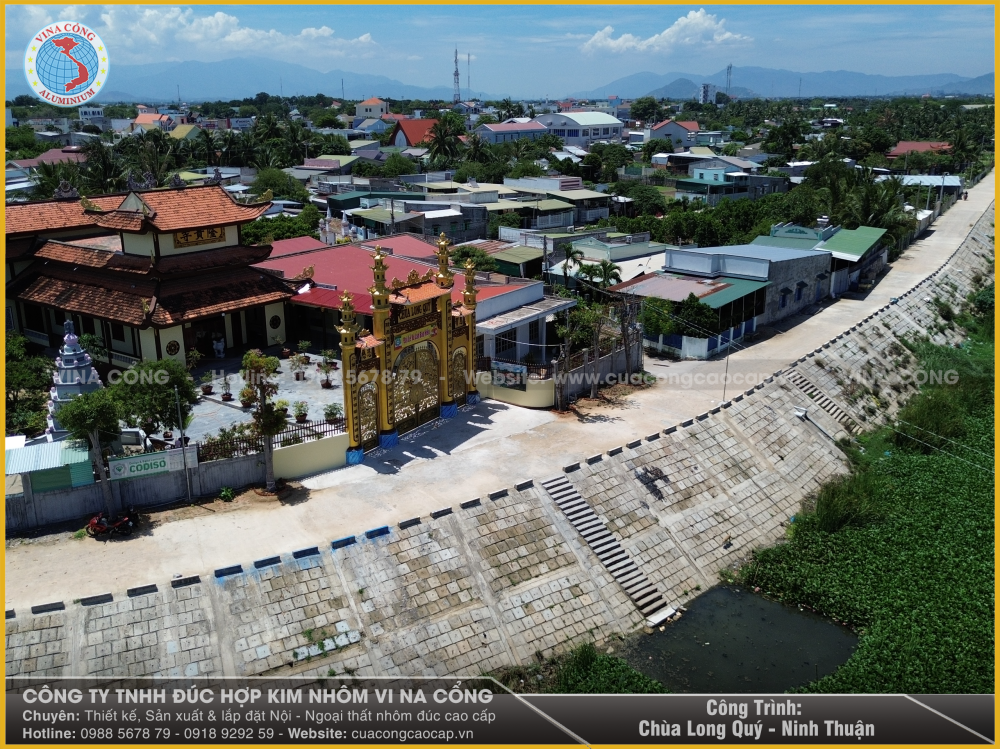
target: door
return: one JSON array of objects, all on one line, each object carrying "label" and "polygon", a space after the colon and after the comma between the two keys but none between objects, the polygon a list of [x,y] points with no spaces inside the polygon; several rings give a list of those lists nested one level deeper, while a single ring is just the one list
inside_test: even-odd
[{"label": "door", "polygon": [[395,424],[397,431],[401,434],[439,417],[440,413],[440,379],[436,348],[430,342],[422,342],[406,348],[397,358],[393,371],[392,381]]},{"label": "door", "polygon": [[358,420],[360,428],[360,445],[365,452],[379,446],[378,431],[378,402],[377,383],[370,382],[360,387],[358,401],[359,407]]}]

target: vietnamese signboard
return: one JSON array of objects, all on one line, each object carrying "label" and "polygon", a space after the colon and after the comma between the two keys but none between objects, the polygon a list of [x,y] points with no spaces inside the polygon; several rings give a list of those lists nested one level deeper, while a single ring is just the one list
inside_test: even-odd
[{"label": "vietnamese signboard", "polygon": [[[184,457],[178,448],[169,450],[126,457],[109,459],[109,476],[111,480],[119,480],[137,478],[184,469]],[[188,446],[186,450],[188,467],[197,467],[197,446]]]},{"label": "vietnamese signboard", "polygon": [[399,349],[434,337],[437,333],[437,328],[434,324],[413,331],[397,335],[394,340],[394,348]]}]

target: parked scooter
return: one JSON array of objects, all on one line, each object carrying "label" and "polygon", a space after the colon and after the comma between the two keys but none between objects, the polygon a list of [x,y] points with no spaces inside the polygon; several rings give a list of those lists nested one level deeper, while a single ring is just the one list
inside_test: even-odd
[{"label": "parked scooter", "polygon": [[139,515],[131,505],[125,514],[118,518],[109,520],[103,511],[91,519],[86,528],[86,533],[91,537],[96,537],[108,533],[129,536],[138,527],[140,520]]}]

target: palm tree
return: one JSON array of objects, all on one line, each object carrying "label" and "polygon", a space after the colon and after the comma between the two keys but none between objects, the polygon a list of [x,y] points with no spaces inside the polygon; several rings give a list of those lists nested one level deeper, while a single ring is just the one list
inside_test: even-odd
[{"label": "palm tree", "polygon": [[600,269],[598,264],[581,263],[576,273],[576,278],[585,280],[590,287],[594,287],[596,278],[600,275]]},{"label": "palm tree", "polygon": [[265,142],[271,140],[276,139],[281,137],[281,130],[278,120],[272,112],[268,112],[254,123],[252,131],[260,140]]},{"label": "palm tree", "polygon": [[579,268],[583,263],[584,254],[582,250],[573,248],[572,243],[565,243],[562,248],[565,255],[565,260],[563,267],[564,288],[568,289],[568,271],[570,267]]},{"label": "palm tree", "polygon": [[605,289],[613,284],[622,282],[621,272],[621,268],[609,260],[603,259],[597,266],[597,271],[596,275],[599,281],[600,288]]},{"label": "palm tree", "polygon": [[847,205],[846,223],[854,227],[865,226],[885,229],[887,234],[897,244],[911,233],[915,227],[916,221],[904,208],[904,195],[902,182],[896,177],[887,180],[862,184],[855,189]]},{"label": "palm tree", "polygon": [[96,195],[116,192],[124,189],[126,182],[124,161],[112,146],[95,139],[85,144],[82,149],[86,157],[82,178],[83,191],[88,195]]},{"label": "palm tree", "polygon": [[502,100],[498,109],[498,113],[501,122],[514,117],[514,104],[510,98],[511,97],[507,97]]},{"label": "palm tree", "polygon": [[477,133],[472,133],[468,138],[464,155],[464,160],[468,162],[484,163],[490,159],[489,144],[481,137]]},{"label": "palm tree", "polygon": [[434,160],[452,161],[458,157],[461,149],[461,142],[458,137],[463,133],[451,119],[446,118],[435,122],[430,131],[429,155]]},{"label": "palm tree", "polygon": [[301,163],[307,156],[310,144],[309,135],[300,122],[292,122],[285,128],[282,139],[284,147],[292,163]]},{"label": "palm tree", "polygon": [[216,136],[212,130],[204,129],[200,129],[193,145],[193,150],[199,157],[203,158],[207,165],[211,166],[216,149],[217,151]]}]

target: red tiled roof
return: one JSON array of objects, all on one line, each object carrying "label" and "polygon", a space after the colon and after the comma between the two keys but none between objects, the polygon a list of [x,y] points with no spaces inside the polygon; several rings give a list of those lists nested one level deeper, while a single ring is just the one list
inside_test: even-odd
[{"label": "red tiled roof", "polygon": [[128,255],[118,252],[82,247],[75,244],[49,240],[35,253],[35,257],[55,261],[69,265],[96,268],[105,268],[135,273],[147,273],[150,267],[150,259],[147,257]]},{"label": "red tiled roof", "polygon": [[389,299],[392,302],[398,304],[412,304],[443,296],[449,295],[452,290],[447,288],[443,289],[438,287],[434,281],[426,281],[418,285],[401,288],[390,294]]},{"label": "red tiled roof", "polygon": [[407,115],[395,113],[384,113],[381,117],[382,120],[393,121],[398,121],[408,119]]},{"label": "red tiled roof", "polygon": [[325,248],[329,245],[311,237],[306,236],[273,241],[270,257],[273,258],[306,251]]},{"label": "red tiled roof", "polygon": [[369,334],[356,340],[356,348],[375,348],[382,343],[382,342],[373,335]]},{"label": "red tiled roof", "polygon": [[289,299],[294,293],[278,277],[250,268],[241,268],[215,272],[198,277],[166,280],[161,283],[157,305],[151,317],[153,325],[166,326],[201,318],[213,316]]},{"label": "red tiled roof", "polygon": [[171,190],[155,190],[138,193],[143,202],[155,212],[155,216],[149,217],[147,221],[160,231],[173,231],[210,226],[249,222],[263,215],[271,203],[245,205],[236,203],[221,185],[205,185]]},{"label": "red tiled roof", "polygon": [[85,268],[72,269],[62,266],[44,267],[43,273],[18,295],[19,299],[60,309],[99,317],[131,325],[141,325],[145,318],[142,302],[156,296],[155,282],[143,278],[103,273],[95,269]]},{"label": "red tiled roof", "polygon": [[340,168],[340,160],[315,158],[309,159],[308,158],[297,168],[304,169],[333,169]]},{"label": "red tiled roof", "polygon": [[916,141],[901,141],[892,149],[886,154],[887,158],[898,158],[910,152],[930,152],[939,153],[948,151],[951,147],[950,143],[946,142]]},{"label": "red tiled roof", "polygon": [[[324,308],[335,309],[340,309],[342,304],[341,297],[344,292],[332,289],[314,287],[309,290],[294,297],[294,303]],[[371,313],[371,295],[350,292],[355,309],[360,313],[365,314]]]},{"label": "red tiled roof", "polygon": [[29,257],[31,254],[31,249],[34,243],[33,239],[28,237],[10,240],[5,243],[5,249],[4,256],[7,261]]},{"label": "red tiled roof", "polygon": [[73,162],[86,162],[86,155],[73,147],[73,150],[68,150],[64,148],[54,148],[44,152],[37,157],[28,159],[13,160],[8,162],[15,164],[19,167],[24,168],[32,168],[44,163]]},{"label": "red tiled roof", "polygon": [[[86,214],[79,200],[50,200],[19,203],[10,203],[5,206],[5,232],[8,237],[18,234],[40,233],[88,227],[94,227],[93,214]],[[112,210],[120,205],[125,196],[120,194],[94,197],[91,201],[106,210]]]},{"label": "red tiled roof", "polygon": [[373,97],[361,102],[360,105],[373,105],[384,104],[385,102],[377,97]]},{"label": "red tiled roof", "polygon": [[675,120],[676,124],[690,131],[698,131],[700,128],[698,121],[681,121]]},{"label": "red tiled roof", "polygon": [[116,231],[142,232],[144,216],[140,213],[135,211],[127,211],[116,210],[105,213],[91,213],[94,223],[100,227]]},{"label": "red tiled roof", "polygon": [[151,124],[159,122],[169,121],[171,119],[166,115],[155,113],[144,113],[142,114],[138,114],[133,122],[138,125],[147,124]]},{"label": "red tiled roof", "polygon": [[395,142],[396,133],[400,130],[403,132],[408,146],[414,146],[420,143],[430,140],[430,130],[437,121],[432,119],[412,119],[410,120],[398,120],[392,136],[392,142]]},{"label": "red tiled roof", "polygon": [[180,274],[227,268],[245,268],[249,265],[263,261],[270,256],[271,249],[270,245],[257,245],[250,247],[239,245],[225,247],[171,256],[162,257],[156,262],[155,270],[160,274]]}]

